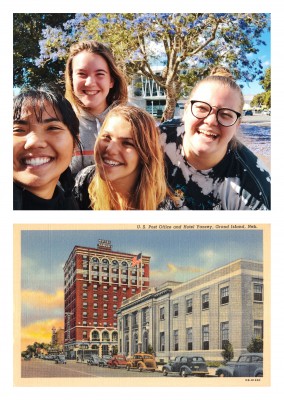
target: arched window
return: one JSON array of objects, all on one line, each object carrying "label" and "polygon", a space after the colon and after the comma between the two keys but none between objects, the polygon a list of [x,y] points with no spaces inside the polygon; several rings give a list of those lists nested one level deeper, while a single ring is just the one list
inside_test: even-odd
[{"label": "arched window", "polygon": [[102,336],[102,341],[109,341],[109,332],[107,331],[103,331]]},{"label": "arched window", "polygon": [[95,331],[92,332],[92,341],[100,341],[100,336],[99,332],[95,330]]},{"label": "arched window", "polygon": [[118,341],[118,333],[117,332],[113,332],[112,335],[112,341]]}]

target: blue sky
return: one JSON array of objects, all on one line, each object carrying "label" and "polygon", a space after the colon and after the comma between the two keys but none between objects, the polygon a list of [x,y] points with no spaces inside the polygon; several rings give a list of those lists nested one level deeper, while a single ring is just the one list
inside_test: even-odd
[{"label": "blue sky", "polygon": [[135,254],[141,253],[151,257],[150,266],[153,276],[151,280],[154,285],[163,281],[168,277],[168,265],[174,265],[176,269],[175,280],[186,280],[240,258],[262,261],[262,231],[246,230],[217,230],[171,231],[157,230],[153,231],[123,230],[107,230],[99,231],[95,230],[73,231],[44,230],[46,231],[22,231],[22,289],[40,290],[53,294],[57,288],[63,288],[63,266],[75,245],[97,247],[98,239],[104,239],[111,240],[113,250]]},{"label": "blue sky", "polygon": [[[262,66],[263,64],[264,71],[270,66],[271,62],[271,33],[267,31],[262,35],[262,39],[266,44],[266,46],[263,45],[259,47],[259,51],[256,55],[252,55],[253,58],[260,59],[262,62]],[[238,81],[238,84],[242,84],[243,85],[243,89],[242,90],[244,95],[255,94],[256,94],[260,93],[264,91],[262,87],[260,86],[258,81],[255,81],[251,83],[249,83]]]}]

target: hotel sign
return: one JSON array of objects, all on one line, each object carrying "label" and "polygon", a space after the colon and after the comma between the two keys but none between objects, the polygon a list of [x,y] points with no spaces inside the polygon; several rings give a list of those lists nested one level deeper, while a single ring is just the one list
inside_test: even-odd
[{"label": "hotel sign", "polygon": [[98,245],[100,248],[111,249],[111,242],[112,241],[108,240],[99,239],[98,241]]}]

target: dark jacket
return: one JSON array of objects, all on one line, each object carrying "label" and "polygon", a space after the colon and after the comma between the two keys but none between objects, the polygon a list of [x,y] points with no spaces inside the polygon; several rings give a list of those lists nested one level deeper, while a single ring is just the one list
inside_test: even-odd
[{"label": "dark jacket", "polygon": [[73,196],[69,194],[67,196],[60,186],[56,186],[56,188],[53,197],[49,200],[43,199],[22,188],[22,187],[15,183],[13,185],[13,209],[16,210],[78,210],[79,208],[77,203]]}]

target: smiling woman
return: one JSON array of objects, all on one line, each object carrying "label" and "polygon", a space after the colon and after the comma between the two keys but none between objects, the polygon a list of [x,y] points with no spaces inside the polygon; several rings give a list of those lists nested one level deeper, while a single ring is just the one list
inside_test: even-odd
[{"label": "smiling woman", "polygon": [[152,116],[139,107],[125,105],[116,107],[109,112],[103,124],[94,148],[94,155],[96,167],[92,166],[86,168],[77,175],[74,193],[82,209],[109,210],[141,210],[176,209],[180,207],[177,203],[177,199],[171,193],[166,183],[162,150],[159,141],[159,133],[155,121]]},{"label": "smiling woman", "polygon": [[186,105],[183,121],[176,126],[169,121],[161,125],[161,138],[166,156],[167,171],[169,183],[173,190],[185,199],[185,204],[189,209],[200,210],[270,210],[270,174],[258,158],[244,145],[237,140],[236,136],[239,129],[244,102],[244,98],[240,88],[235,82],[227,68],[215,67],[210,76],[198,82],[191,92],[190,97]]},{"label": "smiling woman", "polygon": [[[79,127],[79,122],[69,102],[59,93],[45,86],[37,89],[29,89],[22,92],[14,99],[13,132],[13,169],[14,191],[14,210],[33,210],[79,209],[71,194],[72,187],[69,183],[70,172],[69,166],[76,143],[80,149],[80,143],[78,139]],[[57,184],[61,180],[61,187]]]}]

